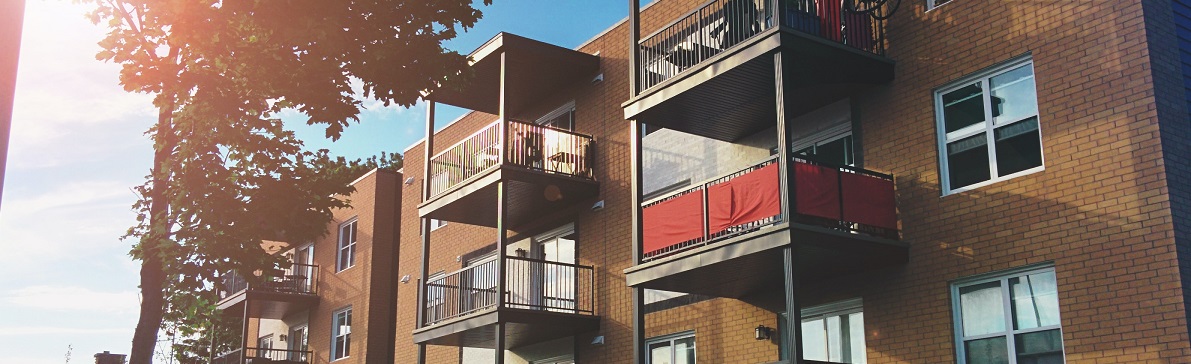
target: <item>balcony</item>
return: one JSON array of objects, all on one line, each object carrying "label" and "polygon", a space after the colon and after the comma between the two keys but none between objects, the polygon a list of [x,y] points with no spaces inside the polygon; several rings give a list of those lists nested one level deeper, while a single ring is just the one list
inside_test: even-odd
[{"label": "balcony", "polygon": [[215,357],[211,364],[263,364],[267,363],[272,364],[310,364],[313,356],[311,351],[288,350],[267,348],[250,348],[237,349]]},{"label": "balcony", "polygon": [[629,286],[765,301],[780,304],[781,297],[771,297],[773,292],[781,293],[783,262],[780,248],[793,245],[799,252],[798,273],[805,280],[855,272],[905,262],[907,255],[907,245],[899,241],[893,176],[851,167],[830,166],[795,158],[790,165],[792,172],[784,194],[776,156],[766,160],[730,174],[642,203],[643,231],[640,264],[626,270]]},{"label": "balcony", "polygon": [[433,156],[429,161],[429,184],[430,198],[418,207],[421,217],[495,227],[497,220],[497,208],[477,208],[481,206],[494,206],[498,197],[497,182],[504,181],[508,200],[508,226],[517,226],[574,205],[578,202],[598,195],[598,186],[593,176],[593,137],[578,133],[519,121],[504,123],[497,121],[486,126],[469,137]]},{"label": "balcony", "polygon": [[497,283],[497,263],[495,259],[472,266],[429,280],[424,287],[426,297],[422,301],[425,326],[414,331],[414,343],[455,346],[495,348],[494,324],[505,324],[505,348],[511,348],[599,329],[599,319],[594,313],[594,282],[593,267],[535,259],[505,256],[505,289],[503,302],[499,301]]},{"label": "balcony", "polygon": [[234,272],[224,276],[224,281],[219,291],[220,297],[217,308],[226,312],[247,310],[246,315],[253,318],[280,319],[288,315],[311,307],[318,302],[317,287],[318,265],[294,264],[287,268],[272,271],[267,274],[257,272],[251,281],[242,275]]},{"label": "balcony", "polygon": [[[796,115],[820,107],[871,86],[893,80],[893,61],[884,57],[884,22],[867,14],[841,8],[841,2],[818,2],[811,0],[713,0],[637,41],[637,64],[634,73],[638,93],[624,104],[625,118],[715,139],[733,141],[771,126],[776,117],[776,94],[778,67],[787,115]],[[785,1],[784,14],[778,16],[778,1]],[[782,59],[779,68],[775,55]]]}]

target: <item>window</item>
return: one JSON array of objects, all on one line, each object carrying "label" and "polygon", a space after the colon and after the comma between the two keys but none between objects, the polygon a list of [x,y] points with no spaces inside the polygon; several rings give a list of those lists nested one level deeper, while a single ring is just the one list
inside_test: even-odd
[{"label": "window", "polygon": [[945,87],[935,93],[937,126],[939,138],[942,190],[947,194],[996,182],[1043,170],[1043,161],[1034,73],[1031,60],[1027,59],[1009,64]]},{"label": "window", "polygon": [[952,286],[952,293],[958,363],[975,364],[1033,364],[1064,363],[1064,358],[1055,273],[1050,267],[1015,271],[994,276],[965,280]]},{"label": "window", "polygon": [[575,105],[574,101],[570,101],[570,102],[538,119],[535,124],[552,127],[565,130],[573,130],[574,126],[575,112]]},{"label": "window", "polygon": [[436,219],[431,219],[430,222],[430,227],[431,231],[437,230],[438,229],[449,224],[445,221]]},{"label": "window", "polygon": [[350,339],[351,329],[352,311],[351,306],[337,311],[333,315],[332,330],[331,347],[330,351],[331,355],[331,360],[337,360],[350,356]]},{"label": "window", "polygon": [[[863,317],[862,300],[858,298],[802,309],[800,317],[804,359],[840,363],[867,363]],[[780,354],[782,359],[788,358],[788,351],[784,341],[780,341]],[[784,332],[785,321],[784,316],[779,321],[778,332]]]},{"label": "window", "polygon": [[693,332],[687,332],[678,334],[655,338],[647,340],[646,344],[648,353],[647,364],[692,364],[696,363],[696,357],[695,336]]},{"label": "window", "polygon": [[934,8],[950,2],[952,0],[926,0],[927,2],[927,9],[932,9]]},{"label": "window", "polygon": [[264,358],[268,356],[270,352],[273,348],[273,335],[269,334],[258,338],[256,357]]},{"label": "window", "polygon": [[357,235],[357,220],[353,220],[342,225],[339,228],[338,255],[337,260],[337,272],[354,266],[355,250]]},{"label": "window", "polygon": [[855,157],[853,143],[853,138],[850,130],[842,133],[826,136],[806,138],[812,142],[804,144],[796,144],[791,147],[795,155],[810,160],[834,166],[855,166]]}]

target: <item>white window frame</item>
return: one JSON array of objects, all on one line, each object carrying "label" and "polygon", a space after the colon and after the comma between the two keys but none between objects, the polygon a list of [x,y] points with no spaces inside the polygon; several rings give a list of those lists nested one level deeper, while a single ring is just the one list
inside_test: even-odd
[{"label": "white window frame", "polygon": [[[850,121],[822,131],[817,132],[805,138],[797,138],[791,145],[791,152],[796,152],[809,147],[815,147],[842,139],[853,135],[851,122]],[[856,147],[856,141],[853,137],[851,148],[848,152],[852,155],[852,164],[845,164],[848,166],[855,166],[857,154]]]},{"label": "white window frame", "polygon": [[[349,306],[335,311],[332,315],[330,349],[330,360],[335,361],[341,359],[350,357],[350,343],[351,325],[352,307]],[[347,347],[347,351],[339,351],[343,348],[338,347],[337,342],[340,337],[343,337]],[[342,315],[346,322],[346,332],[340,332],[339,320]]]},{"label": "white window frame", "polygon": [[936,8],[953,2],[958,0],[943,0],[941,3],[937,0],[926,0],[927,6],[926,11],[930,11]]},{"label": "white window frame", "polygon": [[[819,320],[824,321],[824,327],[826,331],[827,326],[826,322],[828,317],[847,316],[856,313],[863,313],[863,302],[861,298],[855,298],[807,308],[801,310],[799,322],[800,326],[805,321]],[[867,363],[867,353],[865,352],[865,357],[856,362],[854,357],[852,363]],[[827,341],[825,344],[830,348],[831,342]],[[867,350],[867,343],[862,342]],[[862,330],[862,340],[864,340],[863,328]],[[863,327],[863,316],[860,323]],[[841,354],[844,352],[841,347]],[[848,355],[852,354],[848,351]]]},{"label": "white window frame", "polygon": [[569,128],[561,128],[559,129],[571,130],[575,130],[576,118],[575,112],[576,110],[575,101],[572,100],[554,110],[535,120],[535,124],[541,125],[545,125],[545,123],[559,116],[569,113],[571,114],[571,118],[569,121]]},{"label": "white window frame", "polygon": [[694,331],[686,331],[684,332],[676,333],[647,339],[645,343],[645,354],[646,364],[652,364],[652,354],[648,349],[651,344],[662,342],[669,342],[670,344],[671,363],[673,363],[677,357],[674,349],[675,347],[674,342],[681,339],[690,338],[695,338],[694,342],[695,346],[695,362],[689,364],[694,364],[698,363],[698,340]]},{"label": "white window frame", "polygon": [[[336,252],[336,272],[340,272],[354,266],[355,264],[356,245],[358,238],[358,218],[353,218],[339,226],[337,230],[338,234],[338,240]],[[351,229],[350,238],[350,242],[346,241],[344,232],[345,228]],[[347,251],[347,262],[344,261],[344,251]]]},{"label": "white window frame", "polygon": [[[1028,329],[1015,329],[1013,325],[1013,305],[1008,283],[1010,279],[1046,272],[1056,274],[1054,267],[1049,264],[1017,268],[1004,271],[1000,271],[962,279],[954,281],[950,286],[954,339],[957,363],[966,364],[965,341],[1002,336],[1006,337],[1006,347],[1009,364],[1017,364],[1016,346],[1015,335],[1053,330],[1058,329],[1061,337],[1063,331],[1061,323],[1057,325],[1042,326]],[[960,298],[960,288],[992,282],[999,280],[1001,287],[1003,310],[1006,322],[1005,331],[965,338],[962,325],[963,321]],[[1063,349],[1063,362],[1066,363],[1065,352],[1065,342],[1060,342]],[[1058,313],[1061,321],[1061,308]]]},{"label": "white window frame", "polygon": [[447,225],[448,223],[449,222],[437,219],[431,219],[430,222],[430,231],[434,231]]},{"label": "white window frame", "polygon": [[[1042,141],[1042,127],[1041,112],[1037,106],[1037,76],[1031,54],[1003,63],[953,82],[935,90],[933,94],[936,125],[940,183],[943,196],[974,189],[1042,171],[1046,166],[1044,148]],[[993,134],[995,129],[1030,119],[1030,117],[1001,124],[993,124],[990,79],[1023,66],[1029,67],[1035,82],[1035,103],[1037,114],[1033,117],[1038,124],[1040,166],[1001,176],[997,173],[995,136]],[[985,134],[989,162],[990,176],[988,180],[957,188],[950,188],[950,172],[948,168],[947,142],[961,140],[981,133]],[[950,133],[946,131],[942,98],[944,94],[969,86],[975,82],[980,82],[985,115],[983,124],[972,125]]]}]

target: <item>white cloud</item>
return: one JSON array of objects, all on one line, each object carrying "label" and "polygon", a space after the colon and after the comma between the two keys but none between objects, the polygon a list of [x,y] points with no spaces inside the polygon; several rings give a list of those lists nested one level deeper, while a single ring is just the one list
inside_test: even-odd
[{"label": "white cloud", "polygon": [[[136,312],[139,308],[139,297],[136,291],[104,292],[95,291],[85,287],[40,285],[21,288],[10,291],[1,300],[10,305],[26,309],[63,312],[67,311],[80,312],[88,312],[98,314],[124,314]],[[61,330],[110,330],[92,328],[40,327],[32,333],[48,333],[58,329],[60,333],[66,333]],[[11,332],[14,328],[0,328],[0,335]]]},{"label": "white cloud", "polygon": [[36,194],[5,193],[4,208],[0,213],[0,252],[0,273],[8,275],[48,268],[54,264],[97,255],[124,254],[128,244],[117,240],[134,221],[130,206],[135,197],[130,191],[127,183],[112,181],[77,181],[48,186]]},{"label": "white cloud", "polygon": [[0,337],[7,336],[49,335],[79,334],[94,335],[131,334],[134,330],[127,328],[82,328],[60,327],[46,327],[0,327]]}]

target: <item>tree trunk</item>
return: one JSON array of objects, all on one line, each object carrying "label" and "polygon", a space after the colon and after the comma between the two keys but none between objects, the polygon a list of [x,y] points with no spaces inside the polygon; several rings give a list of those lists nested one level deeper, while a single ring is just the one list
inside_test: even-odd
[{"label": "tree trunk", "polygon": [[166,194],[170,177],[169,158],[176,145],[172,129],[172,114],[174,103],[169,101],[165,106],[160,106],[155,139],[155,150],[151,176],[152,182],[147,191],[145,197],[149,204],[149,232],[140,240],[142,266],[140,272],[140,281],[141,305],[137,326],[134,333],[130,355],[129,364],[152,364],[158,334],[164,315],[165,294],[164,285],[166,277],[161,249],[162,245],[169,237],[169,225],[168,221],[169,203]]}]

